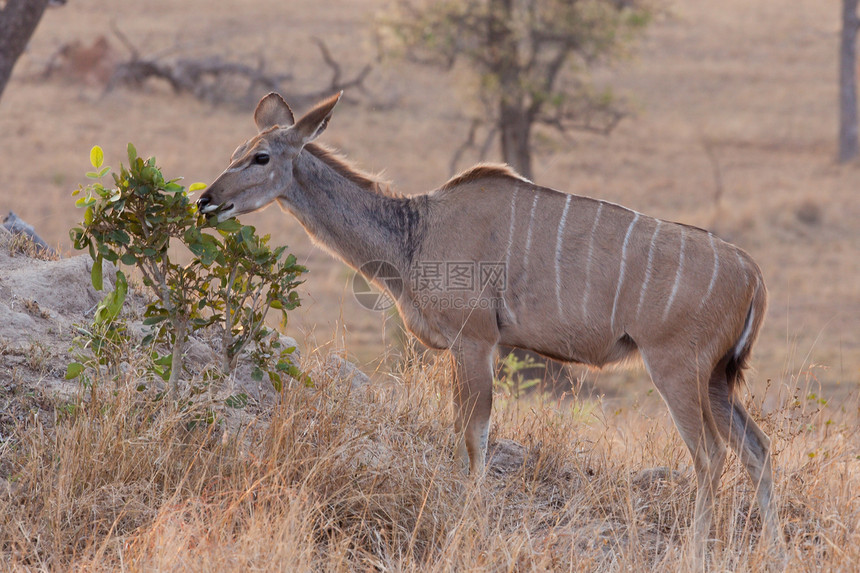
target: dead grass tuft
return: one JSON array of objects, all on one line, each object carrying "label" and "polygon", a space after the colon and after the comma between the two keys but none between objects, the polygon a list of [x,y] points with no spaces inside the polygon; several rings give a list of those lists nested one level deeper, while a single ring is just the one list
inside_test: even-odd
[{"label": "dead grass tuft", "polygon": [[[143,393],[107,385],[57,411],[53,425],[26,419],[0,449],[0,464],[6,481],[0,489],[0,542],[4,569],[259,570],[674,570],[681,568],[695,492],[688,456],[665,415],[650,419],[625,408],[608,414],[599,406],[545,399],[499,403],[492,440],[503,452],[479,483],[461,475],[452,463],[447,359],[410,362],[388,382],[362,388],[321,378],[315,389],[294,388],[285,392],[276,408],[232,429],[202,422],[204,413],[221,406],[200,403],[177,411]],[[860,563],[860,503],[853,486],[860,477],[859,408],[846,402],[835,408],[798,390],[782,407],[763,417],[765,430],[773,435],[782,515],[794,568],[836,569]],[[712,562],[715,569],[760,570],[774,558],[756,545],[760,524],[749,481],[736,460],[729,458],[716,513]]]},{"label": "dead grass tuft", "polygon": [[60,260],[59,254],[52,250],[44,247],[38,244],[25,234],[14,234],[8,233],[0,238],[10,256],[23,255],[29,258],[48,261]]}]

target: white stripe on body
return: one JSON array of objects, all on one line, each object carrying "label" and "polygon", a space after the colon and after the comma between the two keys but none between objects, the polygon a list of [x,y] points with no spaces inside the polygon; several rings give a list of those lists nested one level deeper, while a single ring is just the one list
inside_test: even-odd
[{"label": "white stripe on body", "polygon": [[618,281],[617,281],[611,316],[611,329],[615,331],[615,320],[618,302],[625,275],[627,252],[629,242],[632,231],[639,218],[639,213],[637,212],[628,227],[625,237],[622,249],[622,254]]},{"label": "white stripe on body", "polygon": [[535,193],[533,202],[530,213],[529,225],[527,231],[527,235],[524,255],[523,260],[523,270],[524,274],[528,274],[528,262],[532,240],[534,217],[539,195]]},{"label": "white stripe on body", "polygon": [[686,235],[685,230],[682,226],[681,231],[681,240],[679,260],[678,268],[677,268],[673,287],[665,308],[663,316],[663,322],[667,319],[674,300],[680,285],[685,255],[685,245]]},{"label": "white stripe on body", "polygon": [[513,236],[516,220],[515,216],[516,200],[519,189],[519,186],[516,186],[510,202],[510,221],[509,232],[505,256],[505,271],[508,275],[510,279],[509,271],[510,273],[510,256],[513,240]]},{"label": "white stripe on body", "polygon": [[582,314],[584,318],[587,314],[587,305],[590,292],[590,278],[595,234],[601,215],[604,203],[600,202],[591,231],[586,266],[586,283],[582,303]]},{"label": "white stripe on body", "polygon": [[565,204],[560,221],[557,236],[555,258],[555,282],[558,313],[559,317],[562,317],[563,313],[561,297],[561,272],[560,268],[561,262],[561,254],[562,240],[566,223],[566,220],[571,199],[570,194],[565,199]]},{"label": "white stripe on body", "polygon": [[747,274],[746,264],[743,259],[739,250],[735,250],[736,257],[744,278],[744,283],[745,287],[749,285],[749,280]]},{"label": "white stripe on body", "polygon": [[649,251],[645,277],[642,285],[640,289],[640,294],[636,312],[636,317],[638,317],[644,301],[647,288],[651,278],[653,267],[653,262],[655,250],[656,239],[662,223],[659,219],[656,222],[655,229],[652,235]]},{"label": "white stripe on body", "polygon": [[748,338],[750,335],[755,316],[755,312],[754,307],[751,306],[749,312],[748,318],[745,324],[741,337],[735,347],[734,358],[738,359],[745,346]]},{"label": "white stripe on body", "polygon": [[713,234],[708,232],[708,234],[714,258],[714,263],[711,277],[708,288],[700,304],[699,308],[701,309],[713,291],[720,267],[719,258]]}]

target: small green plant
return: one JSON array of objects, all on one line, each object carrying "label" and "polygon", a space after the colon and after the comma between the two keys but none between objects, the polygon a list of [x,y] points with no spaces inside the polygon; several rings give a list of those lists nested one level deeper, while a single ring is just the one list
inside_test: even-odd
[{"label": "small green plant", "polygon": [[538,385],[541,380],[537,378],[529,379],[525,379],[523,372],[533,368],[539,365],[535,359],[530,356],[520,359],[512,352],[507,354],[503,360],[500,369],[500,376],[495,382],[496,388],[500,390],[503,395],[512,399],[517,399],[527,390]]},{"label": "small green plant", "polygon": [[119,379],[120,367],[130,343],[127,326],[124,321],[118,319],[128,292],[128,284],[124,273],[120,270],[116,272],[114,289],[97,305],[92,324],[87,328],[77,327],[78,333],[77,341],[83,350],[89,350],[92,354],[92,359],[82,352],[78,352],[78,361],[69,364],[66,373],[66,379],[80,378],[85,387],[92,387],[92,379],[86,372],[85,364],[90,363],[95,367],[104,366],[115,380]]},{"label": "small green plant", "polygon": [[265,319],[271,308],[281,311],[282,324],[286,324],[287,312],[299,306],[298,294],[294,290],[299,283],[297,278],[304,268],[297,264],[294,254],[284,255],[286,247],[269,248],[270,235],[259,237],[252,226],[243,226],[233,219],[217,225],[225,238],[212,249],[204,250],[209,243],[200,227],[190,227],[183,236],[192,251],[199,256],[206,270],[207,290],[200,298],[213,313],[209,322],[217,321],[222,337],[222,369],[227,373],[235,368],[241,351],[252,343],[251,355],[257,365],[252,373],[256,380],[262,379],[264,369],[259,365],[274,364],[276,368],[268,370],[269,377],[277,390],[281,388],[280,371],[298,377],[299,373],[288,357],[296,348],[281,348],[280,342],[265,328]]},{"label": "small green plant", "polygon": [[[209,327],[221,328],[223,371],[232,371],[242,350],[251,348],[250,354],[256,362],[255,376],[268,372],[273,384],[280,389],[282,372],[304,379],[290,357],[294,348],[283,348],[264,323],[270,308],[279,310],[285,325],[288,311],[300,305],[296,290],[300,275],[306,271],[284,247],[270,248],[268,236],[260,237],[253,226],[244,226],[234,219],[214,224],[199,214],[188,193],[206,187],[201,183],[192,184],[187,191],[176,179],[165,179],[154,158],[143,160],[131,143],[128,147],[129,166],[114,174],[111,188],[99,182],[111,169],[103,166],[104,154],[96,145],[89,156],[94,170],[86,174],[96,182],[76,190],[77,206],[84,209],[83,223],[69,232],[75,248],[88,251],[93,260],[92,281],[94,288],[102,290],[104,261],[137,269],[154,297],[144,312],[144,324],[153,328],[142,342],[152,349],[152,370],[167,381],[175,400],[178,380],[182,372],[182,354],[190,332]],[[122,270],[116,270],[115,290],[100,303],[90,331],[83,332],[97,363],[110,369],[118,368],[116,348],[128,342],[126,329],[119,317],[127,291],[127,280]],[[67,375],[70,379],[84,374],[84,363],[71,363]],[[188,253],[174,254],[177,243],[186,246]],[[171,350],[163,356],[155,349],[166,346]]]}]

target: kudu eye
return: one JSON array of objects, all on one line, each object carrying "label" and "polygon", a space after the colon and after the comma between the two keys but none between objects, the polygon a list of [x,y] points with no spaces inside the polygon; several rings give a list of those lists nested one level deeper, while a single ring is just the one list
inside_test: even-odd
[{"label": "kudu eye", "polygon": [[268,153],[257,153],[254,157],[254,163],[258,165],[266,165],[269,161],[270,158]]}]

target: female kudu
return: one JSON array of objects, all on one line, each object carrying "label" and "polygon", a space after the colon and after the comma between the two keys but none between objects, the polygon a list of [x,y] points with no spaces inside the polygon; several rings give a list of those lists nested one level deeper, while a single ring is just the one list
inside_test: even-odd
[{"label": "female kudu", "polygon": [[[765,314],[766,293],[760,269],[746,253],[701,229],[655,219],[610,203],[541,188],[501,165],[477,165],[428,194],[404,197],[392,193],[385,184],[361,172],[312,141],[326,128],[340,94],[322,102],[297,121],[283,99],[273,92],[261,100],[253,116],[260,133],[235,150],[230,165],[198,200],[200,210],[221,220],[262,208],[274,201],[294,215],[314,239],[391,294],[408,329],[428,347],[451,350],[456,363],[454,394],[458,457],[476,474],[483,469],[492,401],[493,353],[498,344],[528,349],[559,360],[602,366],[639,352],[693,458],[698,483],[693,532],[695,554],[701,559],[712,519],[713,502],[726,455],[724,440],[736,451],[756,487],[765,529],[772,541],[779,538],[768,441],[734,394]],[[378,279],[395,275],[403,280]]]}]

